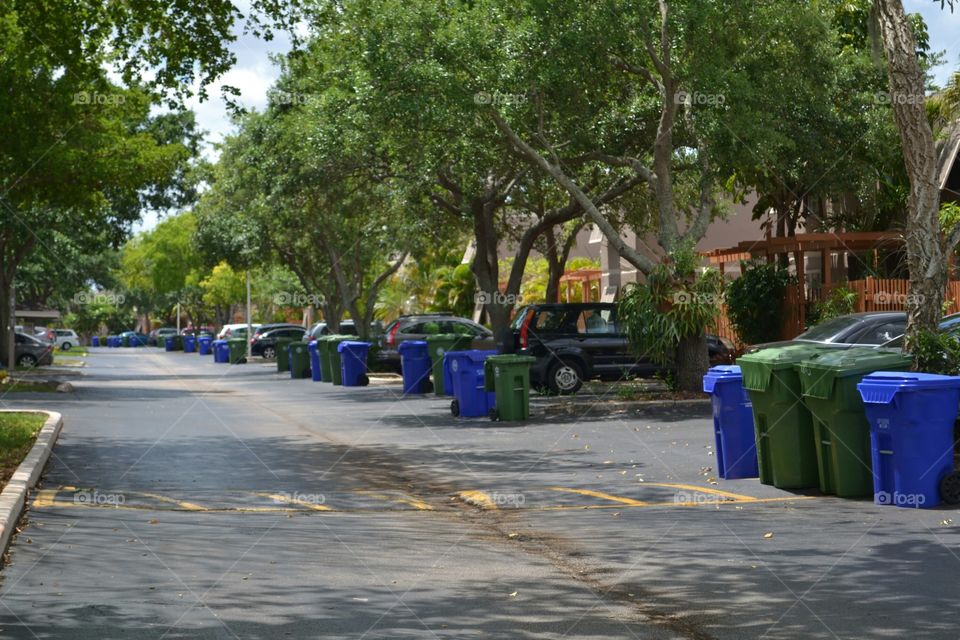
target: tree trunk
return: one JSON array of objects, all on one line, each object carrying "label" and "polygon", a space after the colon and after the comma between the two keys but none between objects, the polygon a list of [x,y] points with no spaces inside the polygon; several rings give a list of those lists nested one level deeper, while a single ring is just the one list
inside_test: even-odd
[{"label": "tree trunk", "polygon": [[708,349],[705,334],[702,333],[698,335],[687,336],[681,339],[676,350],[677,377],[676,381],[677,389],[681,391],[702,392],[703,377],[709,367]]},{"label": "tree trunk", "polygon": [[925,112],[924,78],[916,54],[916,42],[901,0],[876,0],[873,6],[886,56],[891,102],[900,135],[904,161],[911,187],[905,233],[911,293],[907,300],[907,324],[904,350],[910,352],[919,332],[924,330],[935,331],[939,324],[947,277],[946,251],[939,224],[939,191],[936,184],[936,169],[937,157],[932,133]]},{"label": "tree trunk", "polygon": [[14,301],[11,297],[12,281],[0,270],[0,337],[0,365],[8,367],[11,372],[15,366],[14,355],[14,338],[15,316]]}]

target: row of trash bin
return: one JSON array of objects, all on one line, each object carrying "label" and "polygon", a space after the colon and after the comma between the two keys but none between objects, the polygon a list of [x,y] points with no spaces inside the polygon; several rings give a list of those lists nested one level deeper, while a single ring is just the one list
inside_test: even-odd
[{"label": "row of trash bin", "polygon": [[[406,341],[399,344],[404,395],[426,394],[432,391],[439,396],[451,396],[451,413],[457,417],[488,417],[493,420],[522,421],[529,417],[530,378],[529,369],[535,358],[507,354],[499,355],[494,350],[469,350],[473,337],[453,334],[440,334],[423,341]],[[371,344],[356,340],[355,336],[329,335],[307,343],[280,338],[276,345],[277,372],[289,371],[291,378],[311,378],[315,381],[345,386],[365,386],[369,383],[367,360]],[[197,352],[201,355],[214,355],[214,362],[238,364],[246,361],[246,342],[242,339],[215,340],[207,336],[176,336],[166,337],[165,350],[172,351]]]},{"label": "row of trash bin", "polygon": [[954,469],[954,425],[960,405],[960,377],[911,372],[912,358],[897,351],[865,348],[839,349],[815,345],[792,344],[760,350],[740,357],[735,365],[712,367],[704,377],[703,388],[712,398],[718,476],[726,479],[759,477],[760,482],[784,489],[818,489],[824,493],[849,498],[872,496],[876,504],[928,509],[943,502],[960,503],[960,475]]}]

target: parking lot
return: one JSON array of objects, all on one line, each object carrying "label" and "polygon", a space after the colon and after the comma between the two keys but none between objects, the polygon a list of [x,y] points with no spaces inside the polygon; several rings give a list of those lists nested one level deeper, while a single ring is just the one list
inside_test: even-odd
[{"label": "parking lot", "polygon": [[277,374],[274,364],[214,365],[208,357],[156,349],[93,351],[72,395],[20,397],[18,404],[62,411],[67,422],[41,489],[33,497],[26,525],[12,547],[0,595],[0,636],[30,638],[67,630],[76,638],[139,637],[297,637],[814,638],[955,637],[954,604],[960,520],[952,509],[912,510],[775,489],[752,480],[717,480],[709,408],[705,403],[662,404],[604,416],[609,397],[580,397],[575,411],[545,414],[546,400],[535,401],[531,421],[516,424],[451,418],[448,398],[400,396],[400,380],[375,379],[369,387],[341,388]]}]

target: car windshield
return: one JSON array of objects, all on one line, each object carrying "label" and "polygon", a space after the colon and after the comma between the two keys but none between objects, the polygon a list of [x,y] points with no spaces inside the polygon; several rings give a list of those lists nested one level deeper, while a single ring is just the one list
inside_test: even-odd
[{"label": "car windshield", "polygon": [[847,316],[848,317],[838,317],[827,320],[799,335],[795,340],[802,340],[822,342],[833,342],[839,334],[845,334],[847,330],[861,322],[860,318]]}]

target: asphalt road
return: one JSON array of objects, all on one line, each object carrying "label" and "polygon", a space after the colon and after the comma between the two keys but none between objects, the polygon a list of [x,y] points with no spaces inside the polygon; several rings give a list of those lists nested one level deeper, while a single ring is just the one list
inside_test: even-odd
[{"label": "asphalt road", "polygon": [[3,408],[44,407],[64,413],[64,432],[0,578],[0,638],[956,638],[956,578],[960,573],[960,514],[948,509],[919,511],[775,490],[754,480],[716,481],[711,422],[706,408],[659,408],[604,418],[536,416],[523,425],[451,418],[444,398],[401,398],[396,382],[352,390],[279,375],[267,364],[221,365],[194,354],[94,349],[72,395],[6,395]]}]

